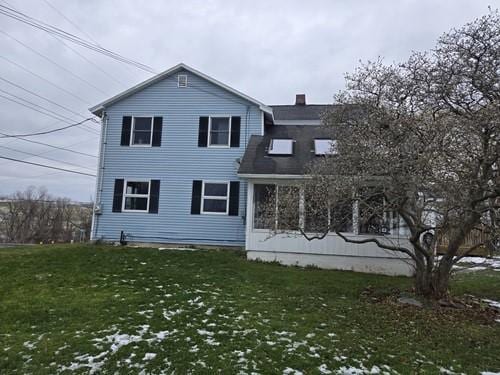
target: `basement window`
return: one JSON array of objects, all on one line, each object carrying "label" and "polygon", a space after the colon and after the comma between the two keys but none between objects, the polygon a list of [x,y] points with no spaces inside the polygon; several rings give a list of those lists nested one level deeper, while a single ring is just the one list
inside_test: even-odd
[{"label": "basement window", "polygon": [[292,139],[272,139],[269,145],[268,152],[268,154],[273,155],[292,155],[293,153],[293,146],[294,140]]},{"label": "basement window", "polygon": [[328,139],[315,139],[314,141],[315,155],[319,156],[322,155],[336,155],[337,153],[336,140]]}]

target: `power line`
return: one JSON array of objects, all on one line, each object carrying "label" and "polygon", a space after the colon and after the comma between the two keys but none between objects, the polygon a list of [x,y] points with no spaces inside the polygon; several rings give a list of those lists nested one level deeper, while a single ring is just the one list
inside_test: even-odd
[{"label": "power line", "polygon": [[[83,59],[100,71],[115,82],[121,85],[125,85],[125,84],[103,69],[97,64],[92,61],[79,52],[68,45],[58,37],[54,35],[52,35],[66,47],[71,50],[78,55]],[[43,0],[48,6],[62,17],[77,29],[83,34],[89,38],[97,46],[101,47],[90,35],[83,30],[75,23],[62,13],[58,8],[51,4],[48,0]]]},{"label": "power line", "polygon": [[92,61],[75,49],[70,46],[62,40],[57,36],[51,34],[54,38],[77,55],[79,56],[85,61],[94,67],[110,79],[116,83],[120,85],[125,85],[125,84],[103,69],[97,64]]},{"label": "power line", "polygon": [[[87,117],[65,106],[59,104],[43,96],[25,88],[11,81],[4,78],[0,77],[0,79],[14,86],[48,102],[63,109],[76,115],[82,118],[86,118]],[[39,108],[41,108],[45,111],[52,113],[59,117],[64,117],[70,121],[74,121],[69,118],[44,107],[38,105],[4,90],[0,89],[3,92],[16,98]],[[95,129],[87,127],[87,126],[82,124],[82,129],[87,131],[93,134],[98,134]],[[97,120],[91,119],[92,122],[97,123]],[[15,103],[22,104],[17,102]]]},{"label": "power line", "polygon": [[11,85],[31,94],[32,95],[42,99],[54,105],[67,111],[80,117],[84,118],[87,117],[69,108],[51,100],[43,96],[23,87],[5,78],[0,77],[0,81],[1,80]]},{"label": "power line", "polygon": [[56,12],[62,17],[65,19],[78,30],[83,34],[89,38],[94,44],[100,47],[101,47],[97,41],[88,33],[86,32],[70,19],[61,12],[58,8],[51,4],[48,0],[44,0],[44,2],[48,5]]},{"label": "power line", "polygon": [[[48,113],[36,108],[37,107],[44,108],[33,103],[33,106],[24,103],[16,100],[7,96],[1,95],[0,96],[0,97],[13,102],[30,109],[60,121],[65,121],[65,120],[55,116],[55,115]],[[31,102],[25,100],[0,89],[0,91],[6,93],[15,97],[21,100],[31,103]]]},{"label": "power line", "polygon": [[86,169],[92,171],[96,169],[92,168],[73,163],[67,161],[63,161],[52,158],[41,156],[41,154],[30,153],[30,152],[19,150],[9,147],[1,145],[0,144],[0,148],[2,148],[10,150],[16,152],[21,153],[35,157],[42,158],[47,160],[65,164],[80,168]]},{"label": "power line", "polygon": [[[79,80],[85,83],[96,90],[105,95],[109,95],[87,80],[79,76],[63,66],[31,47],[3,30],[0,30],[0,34],[1,33],[15,41],[39,56],[53,64]],[[0,9],[0,13],[2,13],[1,11]]]},{"label": "power line", "polygon": [[[57,113],[37,104],[10,93],[4,90],[0,89],[0,92],[3,92],[19,100],[16,100],[11,98],[0,94],[0,98],[1,97],[8,100],[35,111],[57,120],[62,121],[67,123],[75,121],[65,116],[61,115]],[[95,135],[99,135],[95,130],[81,127],[82,129]],[[94,120],[93,117],[85,120],[87,121]],[[82,124],[78,124],[77,126]]]},{"label": "power line", "polygon": [[79,122],[62,127],[45,131],[41,132],[30,133],[22,134],[9,134],[1,136],[0,137],[1,138],[11,138],[26,137],[42,135],[48,134],[68,129],[83,124],[83,123],[91,120],[91,118],[89,118]]},{"label": "power line", "polygon": [[0,58],[1,58],[10,63],[14,65],[32,75],[44,81],[52,86],[81,101],[87,105],[91,105],[92,103],[77,95],[54,83],[47,79],[34,72],[23,66],[11,60],[4,56],[0,56]]},{"label": "power line", "polygon": [[146,65],[128,58],[102,47],[97,44],[91,43],[80,37],[66,31],[44,22],[27,15],[14,9],[0,4],[0,14],[4,15],[26,24],[44,31],[48,33],[55,34],[71,42],[99,53],[121,62],[128,64],[150,73],[156,74],[154,69]]},{"label": "power line", "polygon": [[[35,144],[37,144],[49,147],[55,149],[69,152],[77,154],[84,156],[95,158],[98,156],[90,154],[70,149],[61,146],[57,146],[42,142],[23,138],[15,136],[14,138],[27,142]],[[7,136],[9,134],[7,134],[0,132],[1,135],[3,135]]]},{"label": "power line", "polygon": [[27,164],[46,168],[62,171],[66,172],[71,173],[89,176],[92,177],[96,177],[96,175],[78,171],[76,171],[68,169],[56,167],[43,164],[36,163],[8,157],[0,155],[0,158],[8,160]]}]

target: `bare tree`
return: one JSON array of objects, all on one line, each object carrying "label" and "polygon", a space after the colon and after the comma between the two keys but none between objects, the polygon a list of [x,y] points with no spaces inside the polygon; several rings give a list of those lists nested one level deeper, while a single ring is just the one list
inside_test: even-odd
[{"label": "bare tree", "polygon": [[89,238],[91,222],[91,204],[77,204],[66,198],[56,198],[52,196],[43,188],[36,189],[32,186],[24,191],[19,191],[3,199],[0,208],[0,240],[8,242],[31,243],[68,242],[72,240],[85,240]]},{"label": "bare tree", "polygon": [[[346,241],[354,243],[374,243],[388,251],[398,252],[413,260],[415,267],[415,285],[417,292],[427,297],[442,298],[448,296],[449,280],[453,265],[477,246],[498,246],[498,217],[500,197],[499,157],[500,153],[500,17],[497,10],[459,29],[454,29],[439,38],[436,47],[428,53],[413,53],[406,63],[386,65],[380,60],[362,65],[352,74],[346,76],[347,88],[336,96],[337,105],[322,120],[336,142],[334,155],[327,156],[311,165],[308,178],[296,185],[305,192],[304,209],[309,214],[302,225],[296,225],[297,197],[290,192],[279,190],[279,225],[274,225],[275,231],[292,226],[311,240],[324,237],[329,231],[334,231]],[[409,237],[409,245],[387,241],[383,235],[399,225],[406,226]],[[464,251],[460,251],[465,239],[476,230],[481,230],[483,240]],[[267,220],[274,220],[277,204],[270,193]],[[355,224],[364,237],[345,236],[344,228]],[[436,243],[445,244],[441,258],[435,254]],[[344,208],[355,206],[354,214]]]}]

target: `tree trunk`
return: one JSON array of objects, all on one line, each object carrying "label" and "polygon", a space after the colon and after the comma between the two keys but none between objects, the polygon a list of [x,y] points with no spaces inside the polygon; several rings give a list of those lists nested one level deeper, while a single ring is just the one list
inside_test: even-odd
[{"label": "tree trunk", "polygon": [[447,298],[449,294],[449,283],[452,263],[447,260],[442,259],[438,267],[433,267],[433,265],[425,262],[418,262],[416,267],[415,286],[416,293],[430,299],[440,299]]}]

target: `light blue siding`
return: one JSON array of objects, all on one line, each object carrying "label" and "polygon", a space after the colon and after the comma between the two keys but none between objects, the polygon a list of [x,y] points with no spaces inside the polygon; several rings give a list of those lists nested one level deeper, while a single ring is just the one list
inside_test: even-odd
[{"label": "light blue siding", "polygon": [[[238,165],[236,160],[242,157],[251,134],[260,134],[262,127],[262,112],[257,106],[189,72],[184,71],[188,76],[188,88],[177,88],[177,73],[105,109],[108,117],[108,127],[104,158],[103,182],[100,202],[102,214],[96,217],[94,225],[94,239],[118,240],[122,230],[132,236],[128,240],[140,242],[162,242],[204,244],[244,245],[245,239],[246,181],[240,181],[239,216],[201,214],[191,215],[192,180],[213,180],[236,181]],[[160,179],[159,214],[112,212],[114,181],[119,178],[130,179]],[[240,148],[198,148],[199,116],[224,115],[241,117]],[[122,116],[144,116],[163,116],[163,126],[161,147],[130,147],[120,146],[122,123]]]}]

